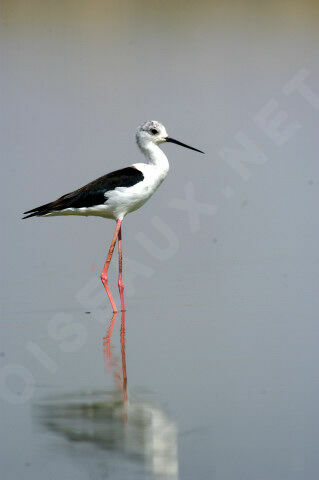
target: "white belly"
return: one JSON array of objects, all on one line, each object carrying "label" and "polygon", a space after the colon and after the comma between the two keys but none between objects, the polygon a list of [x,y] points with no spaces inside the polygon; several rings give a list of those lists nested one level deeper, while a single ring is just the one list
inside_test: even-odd
[{"label": "white belly", "polygon": [[134,211],[140,208],[154,193],[164,180],[167,174],[168,173],[158,169],[155,166],[146,164],[136,164],[137,168],[143,172],[144,180],[131,187],[126,188],[124,187],[119,187],[112,191],[106,194],[108,198],[106,204],[115,214],[115,218],[123,218],[126,214]]},{"label": "white belly", "polygon": [[144,174],[144,180],[130,187],[119,187],[105,194],[106,198],[105,204],[98,205],[90,207],[74,208],[70,208],[50,213],[44,216],[76,215],[83,216],[97,216],[114,219],[123,219],[125,215],[138,209],[150,198],[164,180],[168,172],[153,165],[140,163],[134,165]]}]

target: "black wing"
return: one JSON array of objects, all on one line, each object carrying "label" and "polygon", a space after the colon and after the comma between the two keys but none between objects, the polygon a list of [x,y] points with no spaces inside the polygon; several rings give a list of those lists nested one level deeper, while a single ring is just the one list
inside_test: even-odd
[{"label": "black wing", "polygon": [[54,201],[25,212],[23,219],[35,216],[42,216],[54,211],[58,211],[68,208],[72,208],[91,207],[96,205],[100,205],[105,203],[107,199],[106,193],[113,190],[118,187],[130,187],[140,182],[145,178],[141,171],[134,167],[127,167],[107,174],[72,192],[62,196]]}]

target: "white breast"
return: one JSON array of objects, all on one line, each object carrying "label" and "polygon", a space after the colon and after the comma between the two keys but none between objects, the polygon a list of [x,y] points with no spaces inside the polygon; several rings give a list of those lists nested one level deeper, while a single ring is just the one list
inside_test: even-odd
[{"label": "white breast", "polygon": [[142,163],[132,165],[143,173],[144,179],[131,187],[118,187],[114,190],[106,193],[107,201],[106,205],[112,212],[116,218],[123,218],[126,214],[134,211],[140,208],[153,194],[164,180],[169,170],[164,170],[156,166]]},{"label": "white breast", "polygon": [[125,215],[138,209],[149,199],[161,184],[167,175],[169,168],[169,164],[166,156],[160,148],[152,142],[148,142],[143,148],[139,146],[150,163],[137,163],[132,166],[142,172],[144,177],[143,180],[130,187],[117,187],[113,190],[109,190],[105,192],[105,203],[91,207],[69,208],[62,210],[51,212],[44,216],[65,215],[98,216],[106,218],[119,219],[123,219]]}]

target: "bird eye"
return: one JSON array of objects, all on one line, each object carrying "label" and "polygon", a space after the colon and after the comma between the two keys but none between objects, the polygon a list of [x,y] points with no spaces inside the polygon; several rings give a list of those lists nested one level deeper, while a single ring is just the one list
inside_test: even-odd
[{"label": "bird eye", "polygon": [[150,132],[155,135],[158,134],[158,130],[156,129],[151,129]]}]

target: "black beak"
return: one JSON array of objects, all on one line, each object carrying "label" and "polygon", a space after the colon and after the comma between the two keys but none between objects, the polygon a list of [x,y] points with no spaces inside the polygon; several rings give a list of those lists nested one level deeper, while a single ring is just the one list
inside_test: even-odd
[{"label": "black beak", "polygon": [[166,142],[174,143],[176,144],[184,147],[204,154],[204,152],[200,150],[185,144],[181,142],[170,137],[166,137]]}]

